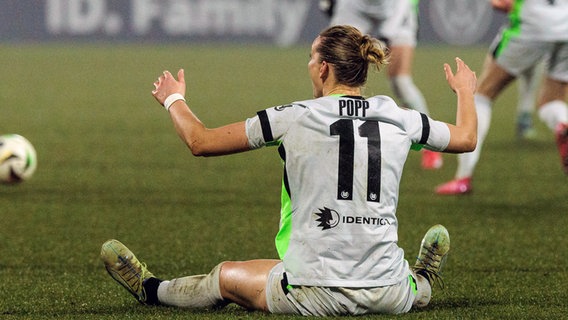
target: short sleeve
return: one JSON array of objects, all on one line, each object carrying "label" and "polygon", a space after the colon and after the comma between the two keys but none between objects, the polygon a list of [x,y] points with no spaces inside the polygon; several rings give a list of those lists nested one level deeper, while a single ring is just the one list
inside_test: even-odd
[{"label": "short sleeve", "polygon": [[415,114],[419,114],[419,119],[412,117],[412,122],[415,124],[421,124],[417,127],[421,130],[414,129],[409,133],[414,137],[413,144],[413,149],[418,150],[424,147],[427,149],[437,151],[441,151],[445,150],[449,143],[450,139],[450,132],[447,124],[441,121],[434,120],[423,113],[413,112]]},{"label": "short sleeve", "polygon": [[442,151],[446,149],[449,143],[450,139],[450,132],[448,127],[446,123],[429,118],[430,129],[430,133],[428,139],[426,143],[426,148],[431,150],[438,151]]},{"label": "short sleeve", "polygon": [[266,143],[262,134],[262,130],[259,118],[257,114],[256,116],[247,119],[245,123],[246,133],[248,140],[249,147],[252,149],[257,149],[262,147],[266,145]]},{"label": "short sleeve", "polygon": [[249,144],[252,150],[268,145],[276,145],[284,138],[290,127],[294,125],[295,121],[305,112],[306,108],[305,106],[297,104],[287,104],[259,111],[256,116],[246,120],[246,132]]}]

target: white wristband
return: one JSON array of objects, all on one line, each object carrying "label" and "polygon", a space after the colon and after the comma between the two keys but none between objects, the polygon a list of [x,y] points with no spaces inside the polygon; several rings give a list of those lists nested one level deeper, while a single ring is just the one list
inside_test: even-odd
[{"label": "white wristband", "polygon": [[183,95],[179,93],[175,93],[170,95],[164,100],[164,104],[163,105],[166,110],[169,111],[170,108],[173,103],[179,100],[183,100],[184,102],[186,101]]}]

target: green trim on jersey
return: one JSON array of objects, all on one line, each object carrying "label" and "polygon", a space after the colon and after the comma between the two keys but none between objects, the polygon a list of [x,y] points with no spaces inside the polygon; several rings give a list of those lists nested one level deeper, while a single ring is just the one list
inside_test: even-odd
[{"label": "green trim on jersey", "polygon": [[412,142],[410,149],[415,151],[419,151],[423,149],[424,145],[423,144],[413,143]]},{"label": "green trim on jersey", "polygon": [[285,187],[283,178],[282,182],[281,201],[281,215],[280,228],[276,236],[275,241],[277,251],[280,258],[282,261],[288,249],[292,228],[292,209],[291,200],[289,195]]},{"label": "green trim on jersey", "polygon": [[524,4],[524,0],[516,0],[513,4],[511,11],[509,14],[509,26],[504,30],[501,41],[495,51],[495,57],[498,57],[502,52],[502,51],[507,45],[512,37],[520,35],[521,29],[521,10]]},{"label": "green trim on jersey", "polygon": [[417,285],[415,278],[411,275],[409,275],[409,283],[410,281],[411,290],[414,296],[416,296],[418,292]]}]

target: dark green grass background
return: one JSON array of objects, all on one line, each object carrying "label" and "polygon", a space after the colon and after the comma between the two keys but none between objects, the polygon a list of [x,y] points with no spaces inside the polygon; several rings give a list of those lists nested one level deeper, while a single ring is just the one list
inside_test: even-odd
[{"label": "dark green grass background", "polygon": [[[141,306],[107,275],[98,257],[101,243],[115,237],[129,246],[159,277],[168,278],[207,272],[220,261],[276,257],[273,241],[278,226],[281,165],[275,147],[219,158],[193,158],[176,135],[166,112],[151,98],[152,83],[163,70],[185,68],[188,85],[187,99],[199,117],[211,128],[254,115],[257,110],[311,97],[311,86],[306,73],[309,47],[279,48],[258,46],[56,45],[27,45],[0,46],[0,133],[20,133],[37,147],[39,167],[31,180],[16,186],[0,185],[0,318],[125,319],[169,318],[192,319],[294,318],[247,312],[234,306],[218,312],[195,311]],[[566,316],[568,189],[551,132],[539,122],[536,141],[516,141],[514,133],[515,86],[511,87],[496,102],[491,130],[476,174],[473,194],[465,197],[441,197],[433,194],[434,186],[452,178],[456,165],[455,155],[445,155],[445,166],[437,172],[420,170],[420,153],[410,153],[403,178],[399,201],[400,245],[412,262],[424,232],[433,224],[442,223],[451,231],[452,249],[444,273],[447,290],[434,289],[434,297],[427,309],[396,317],[406,319],[505,319],[561,318]],[[486,48],[418,47],[415,65],[415,80],[427,98],[433,117],[453,122],[456,98],[446,85],[441,64],[459,55],[479,74]],[[392,94],[383,74],[372,74],[365,95]],[[386,315],[361,318],[391,318]]]}]

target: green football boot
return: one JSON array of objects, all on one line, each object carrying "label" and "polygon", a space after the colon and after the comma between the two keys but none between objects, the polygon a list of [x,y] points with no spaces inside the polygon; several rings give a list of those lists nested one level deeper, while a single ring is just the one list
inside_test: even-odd
[{"label": "green football boot", "polygon": [[111,277],[125,288],[142,304],[155,304],[154,299],[149,299],[143,284],[145,280],[156,277],[147,269],[145,264],[140,262],[135,256],[127,247],[117,240],[112,239],[107,241],[102,245],[101,252],[101,258],[107,271]]},{"label": "green football boot", "polygon": [[418,274],[426,278],[431,286],[436,281],[441,288],[445,287],[440,275],[442,267],[445,263],[450,247],[450,238],[447,229],[441,225],[434,225],[426,233],[421,243],[421,247],[415,264],[413,270]]}]

